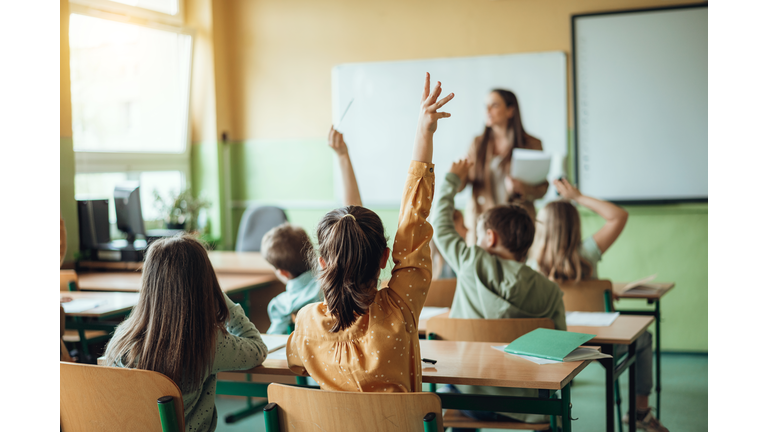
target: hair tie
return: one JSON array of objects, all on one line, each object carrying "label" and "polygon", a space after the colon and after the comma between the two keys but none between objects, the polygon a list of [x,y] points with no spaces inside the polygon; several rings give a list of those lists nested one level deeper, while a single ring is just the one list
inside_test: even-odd
[{"label": "hair tie", "polygon": [[347,213],[349,214],[346,214],[341,218],[350,217],[354,220],[356,221],[356,219],[354,215]]}]

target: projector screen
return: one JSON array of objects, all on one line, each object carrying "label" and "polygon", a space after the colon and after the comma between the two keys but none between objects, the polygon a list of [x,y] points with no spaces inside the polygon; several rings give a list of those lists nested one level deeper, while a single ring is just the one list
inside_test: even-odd
[{"label": "projector screen", "polygon": [[708,13],[706,6],[688,7],[582,15],[573,16],[574,111],[576,123],[575,162],[577,183],[583,193],[616,202],[669,202],[706,201],[708,195],[707,76],[707,36]]}]

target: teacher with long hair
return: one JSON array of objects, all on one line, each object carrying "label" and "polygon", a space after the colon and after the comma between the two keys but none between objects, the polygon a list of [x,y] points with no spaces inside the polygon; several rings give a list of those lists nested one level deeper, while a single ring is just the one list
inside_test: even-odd
[{"label": "teacher with long hair", "polygon": [[498,204],[509,203],[516,203],[526,208],[535,221],[535,209],[532,202],[546,194],[549,185],[547,181],[536,185],[528,184],[514,178],[514,173],[510,173],[513,149],[518,148],[536,150],[542,150],[542,141],[526,133],[522,122],[520,109],[516,95],[510,91],[502,89],[493,89],[487,97],[487,113],[486,126],[483,134],[475,138],[469,150],[467,158],[475,164],[468,175],[468,183],[472,188],[472,198],[469,203],[465,217],[468,230],[468,243],[474,244],[477,217],[484,211]]}]

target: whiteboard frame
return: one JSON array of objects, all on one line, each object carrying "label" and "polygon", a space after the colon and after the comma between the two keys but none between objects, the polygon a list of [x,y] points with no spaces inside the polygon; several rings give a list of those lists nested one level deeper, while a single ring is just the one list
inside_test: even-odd
[{"label": "whiteboard frame", "polygon": [[[571,51],[572,55],[571,64],[573,91],[572,107],[574,119],[574,136],[573,163],[574,183],[578,186],[579,176],[579,160],[578,143],[579,139],[578,116],[578,91],[577,68],[577,50],[576,21],[580,18],[608,15],[628,14],[639,13],[664,11],[708,7],[708,2],[691,4],[648,8],[595,12],[583,14],[575,14],[571,16]],[[654,199],[638,200],[609,200],[614,203],[624,205],[656,205],[690,203],[708,203],[708,196],[707,197],[691,198]]]}]

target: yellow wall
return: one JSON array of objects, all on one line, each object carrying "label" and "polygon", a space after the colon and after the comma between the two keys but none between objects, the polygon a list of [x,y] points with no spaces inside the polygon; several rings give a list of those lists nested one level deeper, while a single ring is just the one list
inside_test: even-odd
[{"label": "yellow wall", "polygon": [[331,121],[331,68],[340,63],[484,55],[557,50],[570,53],[571,39],[570,15],[577,13],[695,3],[691,1],[633,0],[505,0],[392,0],[381,2],[354,0],[293,0],[228,0],[226,10],[220,6],[221,17],[227,24],[225,38],[216,48],[216,55],[225,54],[230,68],[229,94],[232,117],[231,137],[236,140],[322,137]]}]

